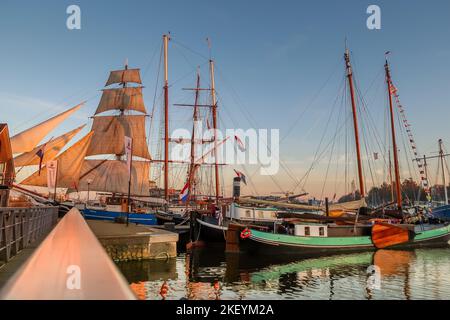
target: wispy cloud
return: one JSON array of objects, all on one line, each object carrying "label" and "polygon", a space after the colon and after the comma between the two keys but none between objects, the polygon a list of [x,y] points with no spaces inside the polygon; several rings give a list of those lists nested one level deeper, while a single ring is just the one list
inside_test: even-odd
[{"label": "wispy cloud", "polygon": [[280,42],[272,42],[267,45],[270,46],[270,50],[267,51],[270,57],[275,59],[286,58],[289,54],[294,53],[298,54],[301,48],[302,48],[306,45],[308,38],[305,34],[296,33],[286,37],[284,41]]},{"label": "wispy cloud", "polygon": [[[11,124],[11,129],[13,132],[17,132],[51,117],[56,114],[64,111],[73,106],[69,105],[58,104],[54,102],[34,97],[20,95],[4,92],[0,92],[0,108],[2,111],[4,119]],[[79,119],[86,121],[88,116],[82,112],[77,112],[71,117],[74,119]]]}]

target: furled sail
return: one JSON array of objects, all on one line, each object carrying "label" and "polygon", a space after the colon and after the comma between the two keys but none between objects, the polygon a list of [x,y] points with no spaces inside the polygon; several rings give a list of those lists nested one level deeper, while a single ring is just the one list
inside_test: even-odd
[{"label": "furled sail", "polygon": [[[57,183],[57,187],[62,188],[70,188],[78,183],[82,166],[86,152],[93,136],[92,130],[91,132],[57,157],[58,162]],[[36,172],[20,183],[24,185],[41,186],[47,186],[47,171],[45,166],[40,173]]]},{"label": "furled sail", "polygon": [[57,126],[68,117],[80,108],[84,103],[78,105],[45,121],[33,127],[21,132],[17,134],[11,138],[11,144],[13,153],[29,152],[29,151],[33,150],[44,137]]},{"label": "furled sail", "polygon": [[16,167],[35,165],[39,165],[40,159],[37,154],[38,151],[42,149],[44,151],[43,156],[42,163],[44,164],[48,161],[53,160],[57,155],[72,138],[86,125],[84,125],[62,135],[36,147],[32,151],[24,153],[14,158],[14,163]]},{"label": "furled sail", "polygon": [[127,88],[108,89],[104,89],[100,102],[95,114],[96,114],[110,110],[133,110],[141,112],[146,114],[146,111],[142,94],[142,87],[125,87]]},{"label": "furled sail", "polygon": [[[114,160],[85,160],[83,164],[78,185],[78,191],[84,191],[88,190],[88,181],[89,183],[89,190],[102,192],[106,192],[128,194],[128,189],[129,175],[126,161]],[[149,174],[150,162],[146,161],[132,161],[131,186],[130,194],[136,196],[149,196]],[[68,190],[72,191],[73,189]]]},{"label": "furled sail", "polygon": [[[285,208],[305,210],[325,210],[325,206],[322,205],[316,206],[304,204],[284,203],[273,201],[263,200],[248,198],[240,197],[239,202],[243,203],[247,203],[267,205],[276,207]],[[350,211],[357,210],[362,207],[368,207],[364,198],[359,200],[352,201],[341,203],[337,203],[329,205],[329,210],[346,210]]]},{"label": "furled sail", "polygon": [[112,84],[122,83],[126,83],[131,82],[141,84],[140,69],[124,69],[126,70],[121,70],[111,71],[108,80],[106,84],[106,86],[108,86]]},{"label": "furled sail", "polygon": [[145,115],[120,115],[118,116],[100,116],[94,117],[94,121],[92,126],[92,130],[94,133],[92,140],[87,152],[87,156],[103,154],[109,154],[124,155],[124,136],[133,137],[133,155],[147,159],[151,159],[148,149],[145,132]]}]

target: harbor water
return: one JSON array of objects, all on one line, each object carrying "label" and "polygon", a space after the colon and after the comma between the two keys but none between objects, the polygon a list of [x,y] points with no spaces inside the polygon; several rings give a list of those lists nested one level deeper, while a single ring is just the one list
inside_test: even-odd
[{"label": "harbor water", "polygon": [[288,260],[280,257],[276,262],[273,257],[252,257],[242,254],[224,254],[222,248],[209,247],[195,250],[191,253],[182,253],[172,259],[152,261],[125,262],[117,264],[139,299],[157,300],[166,299],[249,299],[319,299],[323,300],[356,299],[362,300],[399,299],[405,300],[420,299],[450,299],[450,248],[417,249],[408,251],[386,250],[329,256],[321,256],[299,260]]}]

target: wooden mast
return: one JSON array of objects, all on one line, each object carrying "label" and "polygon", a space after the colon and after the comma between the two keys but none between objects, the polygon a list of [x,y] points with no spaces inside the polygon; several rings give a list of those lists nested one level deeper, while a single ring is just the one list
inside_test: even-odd
[{"label": "wooden mast", "polygon": [[389,166],[389,174],[390,184],[391,198],[391,202],[394,202],[394,190],[392,174],[392,167],[391,154],[390,150],[388,150]]},{"label": "wooden mast", "polygon": [[446,184],[445,173],[444,160],[443,143],[442,139],[440,139],[438,140],[439,148],[439,154],[442,170],[442,177],[444,192],[445,205],[449,204],[448,203],[448,196]]},{"label": "wooden mast", "polygon": [[353,119],[355,139],[356,151],[358,168],[359,186],[360,190],[361,198],[365,198],[365,194],[363,174],[362,167],[360,147],[359,134],[358,124],[357,117],[357,112],[355,98],[353,83],[353,79],[352,68],[350,62],[349,50],[346,49],[344,57],[345,58],[347,74],[351,98]]},{"label": "wooden mast", "polygon": [[219,194],[220,190],[219,179],[219,169],[217,159],[217,127],[218,129],[217,122],[217,105],[215,87],[214,66],[214,62],[211,58],[209,61],[210,71],[211,91],[212,103],[211,108],[212,106],[213,125],[214,133],[214,146],[215,168],[215,185],[216,205],[219,201]]},{"label": "wooden mast", "polygon": [[195,188],[194,183],[195,161],[195,150],[196,128],[196,124],[199,119],[198,114],[198,104],[200,88],[200,75],[198,70],[197,72],[197,80],[195,94],[195,98],[193,116],[193,128],[191,138],[191,144],[190,157],[191,161],[188,176],[188,182],[189,190],[188,197],[186,203],[186,207],[188,206],[191,199],[192,195],[194,195]]},{"label": "wooden mast", "polygon": [[169,191],[168,193],[169,179],[169,119],[168,121],[169,113],[168,90],[168,44],[169,36],[164,34],[163,36],[164,52],[164,198],[167,206],[169,202]]},{"label": "wooden mast", "polygon": [[396,141],[395,126],[393,106],[392,99],[392,85],[389,66],[387,59],[386,60],[385,67],[387,87],[388,91],[389,102],[391,126],[392,143],[394,162],[395,182],[396,188],[397,202],[397,206],[400,213],[402,212],[402,198],[400,180],[399,165],[397,147]]}]

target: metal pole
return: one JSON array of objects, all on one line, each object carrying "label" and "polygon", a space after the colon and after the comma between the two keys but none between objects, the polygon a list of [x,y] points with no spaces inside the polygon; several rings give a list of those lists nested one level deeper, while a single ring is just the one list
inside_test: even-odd
[{"label": "metal pole", "polygon": [[55,160],[57,164],[55,178],[54,194],[54,202],[56,202],[57,185],[58,173],[59,169],[59,165],[58,160]]},{"label": "metal pole", "polygon": [[132,141],[131,143],[130,158],[129,177],[128,188],[127,207],[127,213],[126,224],[128,227],[129,223],[129,216],[131,209],[131,182],[132,164],[133,145],[133,140],[130,141]]}]

